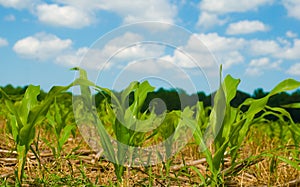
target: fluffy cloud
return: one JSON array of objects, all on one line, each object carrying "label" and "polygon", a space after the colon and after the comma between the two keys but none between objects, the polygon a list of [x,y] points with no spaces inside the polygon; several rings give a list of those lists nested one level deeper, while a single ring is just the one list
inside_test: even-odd
[{"label": "fluffy cloud", "polygon": [[38,20],[46,24],[57,26],[72,28],[80,28],[91,25],[97,18],[96,16],[97,12],[106,11],[114,13],[121,17],[125,24],[146,21],[160,21],[170,23],[174,23],[177,15],[177,7],[167,0],[154,0],[146,1],[134,0],[130,1],[118,0],[113,1],[101,0],[90,0],[86,1],[78,0],[54,0],[51,4],[38,0],[0,0],[0,5],[17,9],[28,9],[39,18]]},{"label": "fluffy cloud", "polygon": [[168,55],[163,58],[166,60],[171,61],[184,68],[193,68],[197,67],[204,68],[213,68],[218,69],[218,63],[215,63],[218,61],[223,64],[225,69],[230,67],[235,64],[238,64],[244,61],[244,57],[242,55],[239,51],[239,49],[243,49],[245,42],[243,39],[233,38],[228,38],[220,36],[216,33],[210,33],[208,34],[195,34],[190,37],[186,45],[179,48],[175,50],[172,56]]},{"label": "fluffy cloud", "polygon": [[216,25],[220,26],[225,24],[228,21],[225,19],[220,19],[218,15],[214,13],[205,12],[205,11],[200,14],[196,25],[199,27],[201,27],[206,28],[204,29],[210,28]]},{"label": "fluffy cloud", "polygon": [[254,55],[275,55],[279,52],[283,50],[282,49],[278,43],[277,41],[271,40],[259,40],[255,39],[248,42],[249,44],[249,48],[248,50]]},{"label": "fluffy cloud", "polygon": [[7,46],[8,45],[8,41],[5,39],[0,37],[0,47]]},{"label": "fluffy cloud", "polygon": [[197,25],[201,27],[207,28],[211,27],[215,25],[222,25],[228,21],[228,19],[221,19],[220,16],[223,16],[229,13],[241,12],[245,12],[253,10],[255,10],[259,7],[267,4],[271,4],[274,0],[256,0],[250,1],[230,0],[202,0],[199,4],[200,14],[199,16]]},{"label": "fluffy cloud", "polygon": [[300,59],[300,52],[299,54],[300,48],[300,39],[294,39],[293,43],[290,47],[286,47],[275,56],[277,56],[285,59],[294,60]]},{"label": "fluffy cloud", "polygon": [[128,32],[123,35],[117,37],[109,41],[103,46],[97,46],[97,44],[91,49],[84,47],[77,50],[78,51],[71,50],[67,53],[60,55],[56,58],[56,63],[62,64],[70,66],[79,65],[86,68],[92,69],[96,69],[109,68],[112,66],[120,68],[124,67],[128,63],[134,60],[148,58],[158,58],[163,55],[164,47],[160,45],[151,44],[147,44],[141,43],[143,41],[143,37],[141,35],[129,32]]},{"label": "fluffy cloud", "polygon": [[216,57],[224,66],[225,69],[231,67],[232,65],[242,63],[244,60],[244,58],[240,51],[244,49],[246,42],[244,39],[231,37],[226,37],[220,36],[216,33],[211,33],[207,34],[202,34],[198,35],[199,38]]},{"label": "fluffy cloud", "polygon": [[263,74],[264,72],[264,71],[273,69],[274,70],[279,70],[280,68],[281,61],[277,61],[272,63],[269,58],[265,57],[257,59],[255,59],[251,60],[245,73],[248,75],[253,76],[259,76]]},{"label": "fluffy cloud", "polygon": [[[266,71],[265,67],[273,69],[280,69],[280,64],[282,60],[300,60],[300,39],[295,38],[291,41],[282,39],[272,40],[257,40],[259,39],[248,40],[237,37],[228,37],[222,36],[216,33],[198,34],[191,35],[184,45],[180,46],[171,53],[166,54],[165,46],[152,43],[143,43],[144,39],[142,35],[129,32],[109,40],[103,47],[102,43],[97,44],[92,48],[83,47],[76,49],[72,48],[72,41],[67,39],[63,40],[54,35],[41,33],[19,40],[14,46],[14,51],[21,56],[40,60],[55,59],[55,62],[67,66],[80,66],[91,69],[108,69],[112,67],[121,68],[127,67],[129,63],[143,59],[154,58],[170,62],[181,68],[193,69],[198,67],[207,69],[212,68],[218,69],[218,62],[223,64],[224,69],[228,69],[233,66],[245,62],[246,57],[252,59],[245,73],[249,75],[259,75]],[[151,62],[151,71],[158,71],[158,68],[165,68],[164,64],[158,64],[155,66]],[[140,67],[142,63],[137,63],[134,67]],[[274,59],[272,63],[270,59]]]},{"label": "fluffy cloud", "polygon": [[84,11],[78,8],[70,6],[59,6],[56,4],[49,5],[47,4],[41,4],[43,5],[38,5],[36,9],[36,13],[38,17],[39,21],[40,21],[47,24],[55,26],[59,26],[73,28],[81,28],[89,25],[92,23],[92,19],[91,15]]},{"label": "fluffy cloud", "polygon": [[240,49],[244,46],[246,41],[245,40],[241,38],[229,37],[220,36],[219,34],[215,33],[210,33],[206,34],[199,34],[198,36],[199,38],[208,48],[210,50],[213,52],[217,52],[235,50]]},{"label": "fluffy cloud", "polygon": [[38,3],[40,1],[38,0],[0,0],[0,5],[4,6],[5,7],[13,8],[18,9],[32,9],[34,5]]},{"label": "fluffy cloud", "polygon": [[[131,23],[141,21],[161,21],[170,23],[174,23],[174,20],[177,13],[177,10],[175,6],[170,4],[167,0],[154,0],[146,1],[134,0],[129,2],[128,1],[116,0],[118,1],[102,1],[103,5],[104,4],[103,8],[107,10],[115,12],[121,16],[122,17],[123,17],[125,23]],[[128,2],[130,4],[130,6],[128,6]]]},{"label": "fluffy cloud", "polygon": [[253,55],[265,55],[263,56],[269,55],[274,58],[281,59],[292,60],[296,60],[300,59],[300,52],[299,54],[300,48],[300,39],[295,39],[291,42],[286,41],[279,38],[278,40],[251,40],[248,42],[249,46],[249,52]]},{"label": "fluffy cloud", "polygon": [[254,21],[244,20],[245,21],[240,21],[235,23],[231,23],[228,27],[226,31],[226,33],[231,35],[240,34],[247,34],[262,31],[268,31],[269,29],[269,27],[263,23],[259,21],[255,20]]},{"label": "fluffy cloud", "polygon": [[[295,39],[291,42],[285,40],[280,38],[276,40],[257,40],[259,39],[247,40],[242,38],[221,36],[216,33],[210,33],[206,34],[195,34],[190,38],[185,46],[183,46],[176,50],[172,56],[169,55],[164,57],[166,59],[175,63],[184,68],[193,68],[198,66],[203,67],[209,67],[216,63],[209,53],[205,52],[205,49],[201,43],[202,42],[221,64],[222,63],[224,68],[227,69],[237,64],[243,63],[246,57],[255,58],[255,59],[251,61],[247,70],[247,74],[258,75],[261,73],[260,66],[262,63],[266,67],[274,69],[279,69],[279,66],[282,60],[300,60],[300,39]],[[187,56],[186,54],[190,55],[198,64],[193,63]],[[270,59],[274,59],[274,62],[271,62]],[[260,58],[262,57],[270,57],[268,58]]]},{"label": "fluffy cloud", "polygon": [[300,6],[300,1],[298,0],[284,0],[283,3],[283,4],[287,10],[288,12],[288,16],[295,18],[299,20],[300,20],[300,10],[299,12]]},{"label": "fluffy cloud", "polygon": [[133,0],[129,1],[119,0],[110,1],[104,0],[89,0],[88,2],[79,0],[57,0],[57,2],[74,6],[80,7],[86,10],[103,10],[113,12],[117,14],[122,17],[125,23],[130,23],[142,21],[161,21],[170,23],[174,23],[174,20],[177,13],[177,9],[175,5],[173,5],[167,0],[153,0],[147,1]]},{"label": "fluffy cloud", "polygon": [[251,1],[231,0],[203,0],[199,5],[201,10],[209,12],[213,12],[215,13],[222,14],[236,12],[245,12],[251,10],[255,10],[260,6],[272,3],[274,1],[272,0],[255,0]]},{"label": "fluffy cloud", "polygon": [[41,61],[53,58],[71,47],[72,43],[73,42],[69,39],[63,40],[54,35],[45,33],[37,33],[36,35],[27,37],[20,40],[16,42],[13,48],[14,51],[19,55],[26,58],[41,60]]},{"label": "fluffy cloud", "polygon": [[286,33],[286,37],[291,38],[296,38],[297,37],[297,33],[295,33],[291,31],[287,31]]},{"label": "fluffy cloud", "polygon": [[71,51],[68,52],[60,55],[56,57],[55,62],[58,64],[65,66],[75,67],[80,66],[81,61],[84,56],[86,55],[89,50],[89,48],[85,47],[81,47],[83,48],[80,48],[76,51],[71,50]]},{"label": "fluffy cloud", "polygon": [[286,72],[287,73],[290,75],[299,76],[300,76],[300,63],[296,63],[292,65]]}]

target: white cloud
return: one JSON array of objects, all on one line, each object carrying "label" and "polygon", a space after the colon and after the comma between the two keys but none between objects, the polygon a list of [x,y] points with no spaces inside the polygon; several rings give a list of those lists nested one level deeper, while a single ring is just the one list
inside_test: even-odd
[{"label": "white cloud", "polygon": [[[175,5],[171,5],[167,0],[161,0],[139,1],[141,0],[125,1],[119,0],[117,1],[105,1],[107,10],[110,10],[117,13],[118,14],[123,18],[125,23],[131,23],[143,21],[161,21],[169,23],[174,23],[174,20],[177,13],[177,9]],[[130,6],[127,5],[130,4]]]},{"label": "white cloud", "polygon": [[38,20],[48,25],[72,28],[80,28],[88,26],[95,22],[97,18],[96,16],[97,12],[106,11],[118,14],[125,24],[146,21],[158,21],[170,23],[174,23],[177,15],[177,8],[175,4],[173,4],[167,0],[152,0],[148,1],[132,0],[131,1],[119,0],[110,1],[104,0],[90,0],[86,1],[78,0],[54,0],[51,4],[49,3],[38,0],[0,0],[0,5],[17,9],[27,9],[38,17]]},{"label": "white cloud", "polygon": [[6,15],[4,18],[4,22],[5,21],[11,22],[16,20],[15,16],[12,14],[8,14],[10,15]]},{"label": "white cloud", "polygon": [[0,47],[7,46],[8,45],[8,41],[4,38],[1,38],[0,36]]},{"label": "white cloud", "polygon": [[179,48],[175,50],[173,56],[167,55],[163,58],[168,61],[171,61],[184,68],[193,68],[197,67],[204,68],[214,68],[218,70],[219,66],[216,62],[216,58],[220,63],[222,63],[224,68],[226,69],[232,66],[232,65],[242,63],[244,59],[243,55],[238,51],[243,48],[246,42],[242,39],[234,38],[228,38],[219,36],[217,33],[210,33],[208,34],[195,34],[190,37],[186,45]]},{"label": "white cloud", "polygon": [[69,39],[63,40],[54,35],[45,33],[38,33],[33,36],[30,36],[22,39],[16,42],[13,48],[14,51],[19,55],[26,58],[41,60],[41,61],[50,59],[55,57],[55,56],[60,54],[71,47],[72,43],[73,42]]},{"label": "white cloud", "polygon": [[[264,63],[265,67],[276,69],[280,69],[279,64],[284,60],[300,60],[300,39],[294,39],[292,43],[279,37],[277,40],[257,40],[259,39],[247,40],[242,38],[221,36],[216,33],[209,33],[207,34],[195,34],[191,36],[185,45],[180,47],[174,51],[172,55],[168,54],[163,57],[164,60],[170,61],[178,65],[183,68],[196,68],[194,67],[208,68],[216,65],[214,56],[218,60],[216,61],[223,64],[224,69],[228,69],[233,66],[245,62],[245,58],[257,58],[259,59],[252,60],[247,70],[247,74],[255,74],[260,75],[262,71],[259,65]],[[210,54],[206,49],[206,47],[211,52]],[[271,62],[270,59],[274,59],[274,62]],[[192,61],[189,56],[194,59]],[[260,58],[262,57],[269,57],[267,58]]]},{"label": "white cloud", "polygon": [[89,25],[92,23],[92,19],[91,15],[87,12],[75,7],[69,6],[60,6],[56,4],[50,4],[52,5],[46,4],[41,4],[43,5],[38,5],[36,9],[36,13],[38,17],[39,21],[40,21],[47,24],[55,26],[59,26],[73,28],[81,28]]},{"label": "white cloud", "polygon": [[274,55],[278,54],[278,52],[282,51],[282,49],[278,43],[276,41],[272,40],[255,40],[257,39],[249,41],[249,51],[254,55]]},{"label": "white cloud", "polygon": [[[207,53],[200,53],[200,49],[198,53],[191,51],[187,51],[187,49],[179,49],[179,48],[174,51],[173,55],[166,55],[161,58],[163,60],[174,63],[180,67],[185,68],[193,68],[198,67],[203,68],[210,67],[212,62],[214,62],[209,58],[211,54]],[[203,62],[206,61],[207,63]]]},{"label": "white cloud", "polygon": [[293,42],[283,41],[280,37],[276,40],[257,40],[259,39],[247,40],[242,38],[232,37],[227,37],[221,36],[216,33],[210,33],[206,34],[197,34],[190,38],[186,45],[179,48],[183,51],[185,51],[193,57],[199,63],[197,64],[192,63],[180,50],[176,50],[172,56],[169,55],[164,57],[165,58],[173,61],[182,67],[188,68],[192,68],[197,66],[204,67],[208,67],[212,65],[214,59],[210,58],[210,54],[203,52],[205,51],[199,40],[209,49],[219,62],[223,64],[224,69],[227,69],[237,64],[243,63],[247,57],[253,58],[259,58],[258,60],[252,60],[251,68],[247,70],[249,74],[261,74],[258,68],[257,70],[258,64],[265,62],[270,59],[260,58],[259,57],[265,56],[276,60],[272,64],[269,60],[268,67],[275,69],[279,68],[279,64],[280,64],[282,60],[300,60],[300,39],[294,39]]},{"label": "white cloud", "polygon": [[245,60],[243,55],[238,51],[231,51],[233,52],[225,53],[220,53],[219,55],[219,59],[220,59],[224,69],[228,69],[233,66],[244,62],[244,60]]},{"label": "white cloud", "polygon": [[244,12],[252,10],[255,10],[260,6],[272,3],[274,1],[272,0],[254,0],[250,1],[232,0],[202,0],[199,5],[201,10],[209,12],[213,12],[219,14],[223,14],[235,12]]},{"label": "white cloud", "polygon": [[[218,62],[223,64],[224,69],[228,69],[238,64],[244,63],[247,58],[253,58],[245,73],[249,75],[259,75],[266,71],[265,67],[276,69],[280,69],[279,64],[284,60],[300,60],[300,39],[296,39],[289,41],[279,38],[275,40],[248,40],[236,37],[228,37],[222,36],[216,33],[200,34],[194,34],[187,40],[185,45],[180,46],[171,53],[166,53],[165,46],[147,43],[143,43],[144,39],[142,35],[130,32],[126,33],[114,38],[107,42],[104,46],[100,43],[91,49],[84,47],[77,49],[70,49],[64,50],[64,53],[60,53],[55,60],[56,63],[71,66],[81,66],[90,69],[108,69],[113,67],[120,68],[126,67],[130,62],[148,58],[154,58],[164,60],[172,63],[179,67],[190,69],[199,67],[207,69],[212,68],[218,69]],[[140,63],[134,67],[139,67]],[[31,49],[28,46],[26,50]],[[31,53],[36,55],[36,52]],[[272,63],[270,59],[274,60]],[[153,66],[151,70],[155,67]]]},{"label": "white cloud", "polygon": [[80,48],[76,51],[72,51],[72,50],[67,53],[62,54],[56,57],[55,62],[58,64],[65,66],[75,67],[80,66],[81,61],[82,59],[87,53],[89,49],[86,47],[82,47],[84,48]]},{"label": "white cloud", "polygon": [[19,9],[32,9],[36,3],[37,4],[40,1],[38,0],[0,0],[0,5],[4,6],[5,7]]},{"label": "white cloud", "polygon": [[83,48],[79,48],[76,52],[75,50],[71,50],[66,53],[60,55],[55,59],[55,63],[65,66],[72,67],[78,66],[86,69],[93,70],[107,69],[111,67],[113,65],[110,63],[105,61],[107,61],[109,57],[102,50],[98,49],[93,49],[86,47],[81,47]]},{"label": "white cloud", "polygon": [[247,34],[262,31],[268,31],[269,29],[269,27],[263,23],[259,21],[256,20],[252,21],[247,20],[243,20],[235,23],[231,23],[228,27],[226,31],[226,33],[231,35],[240,34]]},{"label": "white cloud", "polygon": [[274,1],[272,0],[255,0],[251,1],[231,0],[202,0],[199,4],[200,14],[198,20],[197,25],[202,27],[207,28],[211,27],[215,25],[221,25],[225,24],[228,20],[227,18],[225,19],[221,19],[220,16],[223,16],[229,13],[241,12],[245,12],[249,11],[256,10],[261,6],[265,5],[270,4]]},{"label": "white cloud", "polygon": [[77,50],[78,51],[71,50],[67,53],[60,55],[55,59],[57,63],[66,65],[70,66],[79,65],[85,68],[94,69],[110,68],[112,66],[120,68],[124,67],[125,65],[134,60],[148,58],[158,58],[162,56],[164,51],[164,47],[160,45],[151,44],[147,44],[141,43],[143,41],[143,37],[141,35],[129,32],[128,32],[123,35],[115,38],[109,41],[103,46],[97,46],[97,44],[91,49],[83,47]]},{"label": "white cloud", "polygon": [[225,24],[228,21],[225,19],[220,19],[218,15],[214,13],[211,13],[203,11],[199,16],[198,20],[196,25],[199,27],[201,27],[206,28],[204,29],[210,28],[216,25],[220,26]]},{"label": "white cloud", "polygon": [[287,59],[291,60],[295,60],[300,59],[300,52],[299,54],[300,48],[300,39],[294,39],[293,44],[291,47],[287,47],[285,48],[277,54],[275,55],[278,57]]},{"label": "white cloud", "polygon": [[165,60],[174,63],[183,68],[193,68],[197,67],[204,68],[209,68],[213,66],[215,61],[215,60],[208,49],[206,47],[200,40],[198,35],[194,34],[195,35],[191,35],[191,36],[187,42],[186,45],[179,47],[175,49],[172,56],[170,55],[166,55],[162,58]]},{"label": "white cloud", "polygon": [[297,37],[297,33],[296,33],[292,31],[287,31],[286,33],[286,37],[291,38],[296,38]]},{"label": "white cloud", "polygon": [[104,0],[89,0],[88,2],[79,0],[58,0],[58,2],[68,4],[73,6],[77,6],[82,7],[87,10],[104,10],[116,13],[123,18],[124,23],[131,23],[143,21],[161,21],[170,23],[174,23],[174,20],[177,13],[177,9],[175,5],[173,5],[167,0],[152,0],[148,1],[132,0],[131,1],[119,0],[110,1]]},{"label": "white cloud", "polygon": [[263,74],[265,70],[280,70],[280,64],[282,63],[281,61],[277,61],[272,63],[269,58],[265,57],[257,59],[255,59],[251,60],[247,68],[245,73],[248,75],[253,76],[259,76]]},{"label": "white cloud", "polygon": [[198,35],[200,40],[204,42],[204,43],[207,47],[216,57],[219,61],[219,62],[223,64],[225,69],[230,68],[232,65],[242,63],[244,60],[244,58],[240,51],[241,50],[243,50],[246,44],[246,42],[244,39],[231,37],[224,37],[220,36],[216,33],[210,33],[208,34],[202,34]]},{"label": "white cloud", "polygon": [[296,63],[292,65],[286,72],[287,73],[290,75],[299,76],[300,76],[300,63]]},{"label": "white cloud", "polygon": [[162,45],[158,45],[149,43],[142,43],[144,39],[141,35],[134,33],[128,32],[123,35],[115,38],[110,41],[102,48],[101,47],[102,55],[106,61],[110,57],[112,61],[123,62],[135,60],[141,58],[159,57],[163,54],[164,48]]},{"label": "white cloud", "polygon": [[300,48],[300,39],[294,39],[292,43],[289,42],[285,40],[283,40],[279,38],[278,40],[252,40],[248,42],[249,44],[249,52],[253,55],[270,55],[271,57],[279,59],[296,60],[300,59],[300,52],[299,54]]},{"label": "white cloud", "polygon": [[300,1],[298,0],[283,0],[283,2],[282,0],[283,4],[287,10],[288,12],[288,16],[295,18],[299,20],[300,20],[300,10],[299,12],[300,6]]},{"label": "white cloud", "polygon": [[217,34],[219,33],[209,33],[207,34],[199,34],[198,36],[200,40],[204,42],[204,43],[208,48],[210,50],[213,52],[217,52],[234,50],[241,49],[245,44],[245,40],[241,38],[229,37],[224,37]]}]

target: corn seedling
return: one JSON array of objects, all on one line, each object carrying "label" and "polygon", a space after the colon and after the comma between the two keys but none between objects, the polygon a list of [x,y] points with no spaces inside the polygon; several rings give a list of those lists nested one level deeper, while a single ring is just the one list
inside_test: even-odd
[{"label": "corn seedling", "polygon": [[26,159],[27,154],[30,149],[34,151],[31,147],[31,145],[35,138],[36,125],[42,121],[45,117],[51,104],[56,96],[62,92],[67,90],[72,85],[65,87],[58,87],[60,86],[53,87],[42,102],[37,101],[37,97],[40,93],[40,87],[36,86],[30,85],[27,89],[22,100],[17,102],[14,104],[9,96],[0,88],[0,91],[5,99],[5,103],[10,113],[9,116],[9,123],[12,130],[12,134],[13,138],[16,143],[16,147],[18,155],[18,165],[16,173],[16,178],[17,180],[16,185],[21,186],[24,174],[24,170]]},{"label": "corn seedling", "polygon": [[[80,74],[79,82],[81,91],[81,101],[76,101],[79,102],[84,103],[87,111],[91,111],[93,116],[89,117],[92,119],[92,124],[96,124],[97,131],[100,138],[102,147],[103,147],[105,156],[114,163],[115,173],[121,183],[124,172],[124,164],[130,164],[135,158],[134,151],[138,146],[142,145],[145,140],[145,135],[147,131],[142,131],[143,128],[149,128],[156,116],[155,116],[153,112],[149,115],[146,111],[142,113],[141,110],[148,93],[155,89],[146,81],[141,83],[133,82],[121,93],[120,100],[111,90],[97,86],[88,81],[85,70],[75,68],[75,70],[79,70]],[[92,98],[89,86],[93,87],[97,90],[106,92],[110,97],[112,101],[110,105],[107,101],[105,104],[105,109],[111,120],[113,131],[117,142],[116,151],[113,149],[115,148],[109,134],[108,135],[100,119],[95,112],[95,108],[92,104]],[[134,97],[132,103],[128,103],[129,95],[133,93]],[[75,116],[88,116],[80,114],[75,114]],[[80,107],[74,107],[79,109]]]},{"label": "corn seedling", "polygon": [[52,142],[50,142],[45,139],[44,140],[48,146],[52,149],[53,154],[55,158],[59,158],[61,156],[61,152],[64,144],[66,143],[68,139],[75,127],[74,124],[68,122],[71,120],[69,118],[71,114],[72,111],[64,105],[62,104],[58,104],[56,99],[55,99],[53,104],[46,116],[47,119],[52,129],[53,134],[55,135],[56,143],[53,147]]},{"label": "corn seedling", "polygon": [[[213,107],[209,117],[209,130],[205,133],[201,130],[204,125],[205,121],[198,117],[197,125],[193,122],[189,123],[195,125],[195,131],[194,136],[197,143],[201,148],[206,157],[209,166],[210,176],[210,180],[206,182],[213,186],[222,184],[224,183],[221,171],[224,163],[225,152],[229,147],[229,153],[231,157],[231,167],[233,170],[236,165],[235,160],[236,160],[238,151],[251,125],[256,123],[265,117],[265,115],[272,114],[278,116],[281,120],[284,116],[291,120],[291,128],[299,128],[293,123],[289,114],[283,108],[272,108],[267,106],[268,99],[272,96],[281,92],[295,89],[300,87],[300,82],[290,79],[283,81],[276,86],[269,94],[262,98],[258,99],[248,99],[241,105],[237,108],[232,107],[230,104],[231,100],[235,97],[238,85],[241,80],[235,79],[228,75],[225,78],[219,89],[216,93],[214,99],[214,107]],[[208,147],[204,140],[209,139],[208,144],[211,140],[206,136],[208,132],[212,137],[213,139],[211,147]],[[203,109],[200,104],[197,116],[204,116]],[[258,117],[255,116],[260,112],[266,109],[270,110],[263,115]],[[246,112],[242,112],[241,108],[246,105],[248,108]],[[299,133],[299,131],[293,131],[293,133]]]}]

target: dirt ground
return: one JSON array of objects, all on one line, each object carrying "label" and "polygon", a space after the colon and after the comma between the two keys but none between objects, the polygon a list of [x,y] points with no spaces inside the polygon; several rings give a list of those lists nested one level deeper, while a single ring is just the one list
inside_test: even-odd
[{"label": "dirt ground", "polygon": [[[64,147],[63,151],[60,156],[55,156],[52,149],[44,143],[43,138],[50,140],[53,138],[49,133],[44,133],[41,128],[38,135],[39,140],[32,145],[32,149],[38,153],[38,159],[31,150],[28,155],[25,170],[24,186],[92,186],[96,185],[103,186],[114,186],[117,182],[117,178],[115,177],[113,164],[105,160],[102,156],[91,150],[83,140],[79,133],[75,137],[70,137]],[[140,167],[126,168],[121,186],[190,186],[194,185],[198,186],[201,181],[195,169],[204,175],[209,174],[207,170],[208,165],[203,155],[199,154],[197,146],[190,145],[186,147],[172,159],[172,163],[170,167],[170,172],[166,171],[166,167],[162,163],[149,167]],[[238,167],[245,167],[241,171],[229,177],[224,177],[226,186],[300,186],[300,171],[297,170],[285,163],[277,161],[275,169],[270,158],[261,158],[251,163],[241,163]],[[14,142],[9,134],[5,131],[5,119],[0,120],[0,184],[5,185],[9,184],[13,185],[15,181],[15,175],[16,165],[18,161]],[[250,155],[254,155],[275,146],[271,140],[265,140],[260,144],[256,143],[259,140],[253,141],[248,140],[240,152],[240,160]],[[230,167],[230,158],[225,158],[223,171]]]}]

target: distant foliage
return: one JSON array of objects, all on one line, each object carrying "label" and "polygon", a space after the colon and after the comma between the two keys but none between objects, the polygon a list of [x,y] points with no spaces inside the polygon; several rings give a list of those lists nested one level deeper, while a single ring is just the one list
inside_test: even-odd
[{"label": "distant foliage", "polygon": [[[211,106],[212,97],[215,93],[207,95],[203,91],[190,95],[182,90],[179,91],[174,89],[169,90],[161,88],[157,90],[148,94],[143,107],[142,106],[142,110],[146,110],[151,102],[155,98],[160,98],[166,105],[168,111],[176,110],[180,110],[181,108],[185,108],[185,106],[193,106],[196,104],[195,97],[200,101],[202,101],[205,107]],[[268,106],[277,107],[285,105],[292,103],[300,103],[300,90],[296,90],[295,92],[291,93],[283,92],[279,94],[272,96],[268,102]],[[259,88],[254,91],[252,95],[241,91],[237,91],[236,97],[230,102],[231,106],[236,107],[243,103],[247,98],[251,98],[258,99],[264,97],[269,93],[260,88]],[[28,86],[20,87],[14,87],[10,84],[0,88],[1,88],[8,94],[16,97],[21,96],[24,94]],[[295,122],[300,123],[300,109],[287,108],[287,110],[291,115]],[[94,97],[94,102],[98,108],[105,97],[105,93],[97,93]],[[44,98],[47,93],[42,91],[38,98],[41,102]],[[70,98],[73,96],[71,94],[67,94],[63,97]],[[270,120],[276,120],[276,117],[269,117]],[[161,111],[157,110],[158,115]],[[180,105],[184,102],[184,106]],[[115,94],[118,95],[117,91]]]}]

